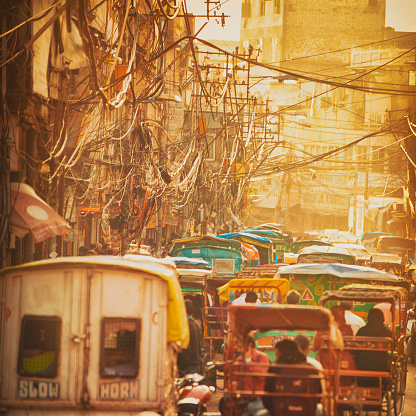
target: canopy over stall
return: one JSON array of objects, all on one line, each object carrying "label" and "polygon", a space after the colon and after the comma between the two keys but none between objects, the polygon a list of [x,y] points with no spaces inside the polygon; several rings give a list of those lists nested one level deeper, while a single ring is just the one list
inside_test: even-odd
[{"label": "canopy over stall", "polygon": [[28,233],[32,233],[35,243],[41,242],[53,236],[67,234],[70,230],[70,226],[65,220],[37,195],[33,188],[24,183],[11,182],[11,203],[12,209],[10,218],[11,232],[21,239]]}]

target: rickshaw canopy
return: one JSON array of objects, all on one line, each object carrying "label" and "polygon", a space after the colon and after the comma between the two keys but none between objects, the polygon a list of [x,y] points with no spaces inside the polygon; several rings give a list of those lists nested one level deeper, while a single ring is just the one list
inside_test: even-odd
[{"label": "rickshaw canopy", "polygon": [[229,248],[234,248],[232,249],[240,250],[240,243],[237,241],[219,237],[204,235],[206,236],[198,236],[179,239],[173,241],[167,246],[172,247],[172,250],[180,250],[181,248],[190,247],[194,245],[201,245],[199,244],[214,246]]},{"label": "rickshaw canopy", "polygon": [[361,266],[342,264],[318,264],[311,263],[309,264],[299,264],[279,267],[275,277],[280,278],[289,275],[313,275],[324,274],[336,276],[342,278],[358,278],[366,280],[398,281],[398,277],[383,271]]},{"label": "rickshaw canopy", "polygon": [[280,232],[286,232],[287,228],[285,225],[276,223],[265,223],[258,226],[252,228],[261,229],[267,229],[276,230],[280,230]]},{"label": "rickshaw canopy", "polygon": [[242,230],[242,232],[257,235],[261,237],[267,238],[273,241],[274,240],[283,240],[283,233],[278,232],[276,231],[260,229],[252,228],[247,228]]},{"label": "rickshaw canopy", "polygon": [[305,247],[316,246],[332,246],[332,243],[319,240],[308,240],[304,239],[302,240],[298,240],[291,243],[290,248],[291,252],[296,254],[300,251],[299,250]]},{"label": "rickshaw canopy", "polygon": [[276,304],[252,305],[230,305],[228,308],[230,320],[230,329],[232,333],[238,333],[245,336],[251,331],[256,330],[263,332],[274,329],[285,330],[326,331],[330,331],[330,337],[339,344],[343,342],[340,338],[337,326],[331,313],[328,309],[315,306],[287,305]]},{"label": "rickshaw canopy", "polygon": [[355,260],[354,256],[347,250],[343,248],[339,247],[331,246],[322,246],[312,245],[314,246],[305,247],[299,250],[298,255],[298,263],[302,263],[306,260],[313,260],[307,263],[314,263],[318,262],[327,263],[331,262],[340,263],[354,264]]},{"label": "rickshaw canopy", "polygon": [[218,238],[230,240],[240,240],[250,244],[257,245],[263,247],[270,247],[271,243],[270,239],[246,232],[235,232],[233,233],[221,234],[217,236]]},{"label": "rickshaw canopy", "polygon": [[175,264],[177,268],[184,269],[198,269],[203,270],[212,271],[212,266],[206,261],[202,259],[185,257],[173,257],[171,258]]},{"label": "rickshaw canopy", "polygon": [[396,254],[388,253],[373,253],[371,256],[371,262],[374,263],[389,263],[402,265],[402,257]]},{"label": "rickshaw canopy", "polygon": [[265,278],[256,279],[248,278],[243,279],[233,279],[228,282],[224,285],[218,289],[219,298],[221,303],[223,303],[229,300],[231,291],[235,292],[236,290],[243,291],[251,290],[256,291],[267,289],[269,292],[274,290],[278,293],[280,301],[284,300],[290,288],[290,282],[286,279],[279,279],[273,278],[269,279]]},{"label": "rickshaw canopy", "polygon": [[408,298],[408,293],[405,288],[392,286],[382,286],[359,284],[352,284],[341,287],[339,290],[331,291],[327,291],[323,293],[320,299],[320,306],[322,306],[329,301],[352,301],[356,300],[356,301],[365,299],[368,302],[374,303],[382,302],[395,304],[398,300],[406,302]]}]

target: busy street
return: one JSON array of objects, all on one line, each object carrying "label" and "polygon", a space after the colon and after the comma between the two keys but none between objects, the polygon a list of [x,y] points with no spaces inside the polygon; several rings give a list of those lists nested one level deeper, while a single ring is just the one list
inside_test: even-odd
[{"label": "busy street", "polygon": [[416,0],[198,0],[0,0],[0,416],[415,416],[416,410]]}]

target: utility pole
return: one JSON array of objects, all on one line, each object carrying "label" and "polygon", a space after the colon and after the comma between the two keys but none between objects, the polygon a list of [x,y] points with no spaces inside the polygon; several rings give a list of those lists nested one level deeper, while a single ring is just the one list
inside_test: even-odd
[{"label": "utility pole", "polygon": [[356,160],[354,172],[354,179],[353,200],[353,219],[352,230],[354,235],[356,235],[357,227],[357,197],[358,177],[358,173],[357,152],[357,146],[354,147],[355,151],[355,158]]}]

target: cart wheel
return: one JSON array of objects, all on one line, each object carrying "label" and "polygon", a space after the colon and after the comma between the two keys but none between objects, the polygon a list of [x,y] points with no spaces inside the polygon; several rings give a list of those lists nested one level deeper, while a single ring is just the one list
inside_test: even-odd
[{"label": "cart wheel", "polygon": [[211,368],[207,370],[207,364],[210,360],[209,354],[205,354],[203,358],[203,366],[205,381],[206,385],[216,387],[216,370],[215,368]]},{"label": "cart wheel", "polygon": [[394,384],[393,396],[394,404],[394,416],[402,416],[403,412],[405,396],[406,385],[407,365],[405,364],[396,369]]},{"label": "cart wheel", "polygon": [[392,404],[391,393],[389,390],[386,394],[385,398],[386,402],[386,416],[392,416]]}]

